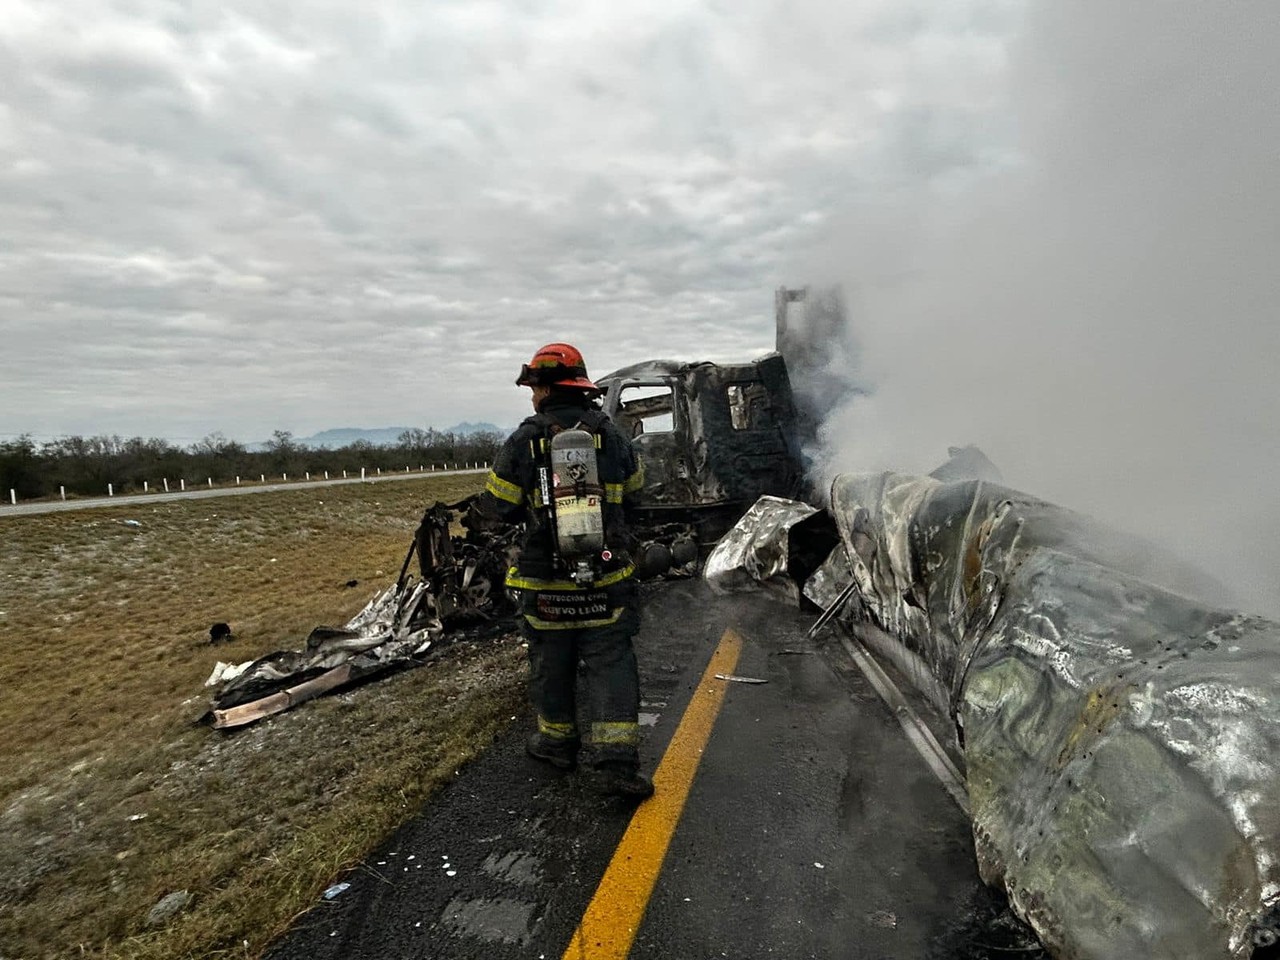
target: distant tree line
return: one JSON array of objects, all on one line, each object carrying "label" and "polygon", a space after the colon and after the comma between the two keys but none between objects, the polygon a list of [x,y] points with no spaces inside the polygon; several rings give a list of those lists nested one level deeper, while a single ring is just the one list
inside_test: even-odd
[{"label": "distant tree line", "polygon": [[216,483],[255,480],[261,475],[277,480],[283,475],[299,479],[309,472],[313,478],[328,471],[332,477],[364,468],[369,472],[451,466],[460,463],[492,461],[504,438],[495,433],[460,434],[418,428],[402,431],[394,445],[376,445],[361,440],[339,448],[313,448],[297,441],[290,432],[277,430],[262,450],[253,450],[216,432],[185,448],[157,438],[106,436],[68,436],[37,445],[29,435],[0,443],[0,495],[7,499],[10,488],[23,500],[57,495],[62,487],[68,494],[105,495],[109,483],[117,494],[144,490],[144,481],[155,491],[166,478],[174,490],[182,478],[189,484],[205,483],[209,477]]}]

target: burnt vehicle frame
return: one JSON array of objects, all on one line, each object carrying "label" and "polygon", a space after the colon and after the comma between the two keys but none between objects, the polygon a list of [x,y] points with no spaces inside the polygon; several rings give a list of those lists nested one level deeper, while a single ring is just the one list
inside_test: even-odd
[{"label": "burnt vehicle frame", "polygon": [[785,362],[780,354],[772,353],[755,361],[738,364],[654,360],[631,365],[598,378],[604,412],[630,437],[644,470],[644,482],[632,517],[642,538],[663,542],[690,536],[701,549],[716,541],[761,495],[794,496],[801,486],[802,469],[797,436],[797,413]]}]

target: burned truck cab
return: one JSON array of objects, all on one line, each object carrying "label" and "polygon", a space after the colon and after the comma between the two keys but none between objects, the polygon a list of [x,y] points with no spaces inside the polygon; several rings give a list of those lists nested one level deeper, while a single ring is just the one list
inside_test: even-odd
[{"label": "burned truck cab", "polygon": [[800,484],[801,468],[796,429],[796,412],[784,359],[775,352],[751,363],[728,365],[701,362],[649,361],[624,368],[597,379],[606,413],[630,437],[643,464],[645,480],[635,518],[643,533],[661,538],[681,527],[702,547],[716,541],[761,495],[794,496]]}]

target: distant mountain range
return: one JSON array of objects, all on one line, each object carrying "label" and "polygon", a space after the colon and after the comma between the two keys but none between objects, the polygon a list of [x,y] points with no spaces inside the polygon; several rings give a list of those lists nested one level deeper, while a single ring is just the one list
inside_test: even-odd
[{"label": "distant mountain range", "polygon": [[[294,442],[312,448],[342,448],[360,440],[376,446],[390,446],[396,444],[400,435],[409,429],[429,429],[397,426],[377,428],[338,428],[328,429],[307,437],[295,437]],[[504,437],[508,432],[489,422],[463,422],[438,431],[463,436],[485,432],[498,434]],[[265,442],[248,444],[250,450],[266,449]]]}]

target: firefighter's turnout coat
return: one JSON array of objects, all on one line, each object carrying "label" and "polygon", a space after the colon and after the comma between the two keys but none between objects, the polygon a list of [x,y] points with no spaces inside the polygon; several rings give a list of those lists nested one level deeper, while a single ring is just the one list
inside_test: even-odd
[{"label": "firefighter's turnout coat", "polygon": [[[526,606],[526,622],[540,630],[604,625],[618,621],[631,590],[611,589],[630,580],[634,573],[632,536],[627,521],[627,511],[644,483],[642,469],[628,438],[605,416],[576,391],[562,395],[554,393],[544,401],[538,414],[525,419],[500,450],[485,487],[490,497],[485,509],[508,523],[525,522],[526,531],[517,564],[509,571],[507,585],[520,591],[527,601],[530,594],[547,594],[557,599],[538,605],[536,598]],[[597,575],[591,583],[579,585],[569,580],[567,570],[556,565],[550,513],[543,502],[538,468],[546,463],[550,439],[556,432],[577,426],[591,432],[596,440],[599,477],[604,490],[603,513],[607,559],[596,559]]]},{"label": "firefighter's turnout coat", "polygon": [[[507,585],[519,592],[530,661],[530,693],[538,712],[539,730],[544,736],[576,744],[579,738],[576,721],[574,685],[579,658],[586,664],[586,703],[591,720],[591,738],[600,761],[622,760],[633,766],[637,759],[639,694],[637,668],[631,640],[639,625],[633,560],[634,546],[626,515],[643,483],[642,467],[627,437],[579,391],[556,391],[506,440],[488,477],[480,511],[510,523],[527,524],[517,564],[508,572]],[[538,468],[547,464],[551,438],[559,431],[579,427],[595,437],[599,479],[604,492],[603,510],[605,549],[596,559],[593,581],[573,583],[565,566],[557,562],[551,516],[544,501]]]}]

